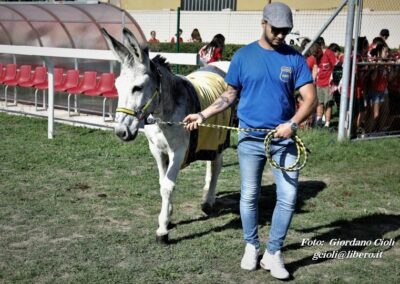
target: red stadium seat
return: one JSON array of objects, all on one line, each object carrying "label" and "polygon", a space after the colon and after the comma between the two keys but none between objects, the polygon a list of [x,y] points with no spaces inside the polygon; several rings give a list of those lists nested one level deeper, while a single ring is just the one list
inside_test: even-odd
[{"label": "red stadium seat", "polygon": [[66,75],[64,79],[60,84],[56,84],[56,78],[55,81],[55,91],[59,92],[63,92],[67,90],[68,89],[77,87],[79,83],[79,71],[77,70],[67,70]]},{"label": "red stadium seat", "polygon": [[[37,66],[34,71],[33,75],[30,80],[19,84],[19,86],[24,87],[34,87],[35,85],[46,84],[47,84],[47,71],[46,67],[42,66]],[[38,110],[37,105],[37,93],[38,89],[35,92],[35,110]],[[46,109],[46,100],[44,95],[43,97],[43,107],[42,111]]]},{"label": "red stadium seat", "polygon": [[101,75],[97,85],[95,89],[85,91],[84,94],[90,96],[99,96],[106,92],[109,92],[113,90],[115,81],[115,77],[114,73],[103,73]]},{"label": "red stadium seat", "polygon": [[8,101],[7,97],[8,93],[8,87],[14,87],[14,105],[17,105],[17,91],[16,87],[21,84],[31,81],[31,73],[32,69],[31,65],[21,65],[14,78],[14,79],[3,81],[5,82],[2,83],[6,85],[5,90],[5,106],[7,106]]},{"label": "red stadium seat", "polygon": [[[85,71],[82,79],[77,87],[70,88],[65,91],[68,93],[68,112],[69,116],[71,116],[70,111],[70,99],[71,95],[74,95],[77,102],[77,100],[78,96],[86,91],[95,89],[97,84],[97,72],[95,71]],[[78,115],[80,114],[79,105],[78,103],[75,107],[75,111]]]},{"label": "red stadium seat", "polygon": [[3,74],[0,81],[0,83],[4,83],[6,81],[14,80],[17,74],[17,65],[15,64],[7,64],[4,72],[4,76]]},{"label": "red stadium seat", "polygon": [[102,96],[104,97],[103,102],[103,121],[106,122],[106,117],[105,119],[106,113],[106,101],[109,99],[111,99],[109,106],[109,116],[111,117],[111,121],[115,120],[114,119],[114,117],[112,113],[112,105],[113,99],[117,99],[118,98],[118,94],[117,90],[114,85],[113,88],[111,91],[103,93]]}]

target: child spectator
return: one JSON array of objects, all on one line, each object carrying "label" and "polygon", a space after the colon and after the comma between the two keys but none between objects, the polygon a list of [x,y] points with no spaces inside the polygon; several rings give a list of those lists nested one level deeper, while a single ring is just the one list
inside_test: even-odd
[{"label": "child spectator", "polygon": [[171,39],[170,41],[171,43],[175,43],[177,40],[177,36],[179,37],[179,42],[181,43],[183,42],[183,38],[181,36],[183,32],[183,30],[181,29],[179,29],[179,35],[174,35]]},{"label": "child spectator", "polygon": [[198,53],[202,64],[205,65],[222,59],[222,54],[225,43],[225,37],[221,34],[216,34],[210,43],[204,46],[200,49]]},{"label": "child spectator", "polygon": [[336,65],[338,58],[340,54],[340,47],[336,43],[332,43],[325,51],[322,57],[318,66],[317,80],[316,81],[318,101],[316,122],[317,126],[323,126],[322,118],[325,113],[325,127],[329,127],[332,113],[332,107],[334,102],[333,97],[329,90],[331,77],[335,65]]},{"label": "child spectator", "polygon": [[373,66],[370,71],[368,80],[369,84],[368,89],[370,90],[367,95],[367,104],[372,115],[369,116],[368,131],[372,132],[376,131],[384,124],[385,118],[382,114],[382,111],[385,100],[385,97],[387,93],[388,77],[387,66],[380,64],[388,57],[389,51],[388,46],[384,43],[378,43],[375,48],[371,50],[370,54],[373,60],[377,62],[377,65]]},{"label": "child spectator", "polygon": [[196,27],[195,30],[194,28],[191,34],[191,39],[190,37],[189,42],[202,42],[202,39],[199,31]]},{"label": "child spectator", "polygon": [[396,116],[399,117],[400,115],[400,66],[398,65],[396,66],[391,66],[391,69],[389,73],[388,80],[388,88],[389,110],[389,115],[390,115],[387,123],[387,127],[390,129],[393,124],[394,120]]},{"label": "child spectator", "polygon": [[156,33],[154,30],[150,32],[151,38],[147,41],[150,43],[159,43],[159,41],[156,37]]}]

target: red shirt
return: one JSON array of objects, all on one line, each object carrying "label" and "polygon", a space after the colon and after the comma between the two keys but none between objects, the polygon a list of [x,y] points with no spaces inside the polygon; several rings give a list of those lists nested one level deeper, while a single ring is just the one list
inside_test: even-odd
[{"label": "red shirt", "polygon": [[[386,89],[388,84],[387,76],[387,72],[384,68],[384,70],[379,70],[376,78],[372,83],[372,88],[374,91],[381,92],[385,92]],[[378,68],[380,67],[379,65]]]},{"label": "red shirt", "polygon": [[308,57],[306,61],[307,61],[307,64],[311,72],[313,70],[313,66],[317,64],[315,57],[312,55]]},{"label": "red shirt", "polygon": [[[176,39],[175,35],[174,37],[172,37],[170,42],[173,43],[175,43]],[[181,37],[179,37],[179,42],[182,43],[183,42],[183,38]]]},{"label": "red shirt", "polygon": [[150,43],[159,43],[159,40],[155,38],[151,38],[147,41]]},{"label": "red shirt", "polygon": [[222,52],[221,48],[216,48],[214,49],[211,59],[206,63],[211,63],[217,61],[222,58]]},{"label": "red shirt", "polygon": [[318,71],[317,77],[316,84],[318,87],[328,87],[330,82],[330,80],[334,67],[336,63],[336,59],[335,55],[333,51],[327,48],[323,55],[318,66],[319,70]]}]

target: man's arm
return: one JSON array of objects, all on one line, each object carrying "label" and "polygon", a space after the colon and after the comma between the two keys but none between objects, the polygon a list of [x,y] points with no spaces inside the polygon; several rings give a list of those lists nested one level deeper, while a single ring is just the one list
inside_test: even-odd
[{"label": "man's arm", "polygon": [[[314,84],[310,83],[300,87],[299,91],[303,99],[302,103],[296,113],[291,119],[291,121],[300,124],[308,118],[314,111],[318,103],[315,89]],[[284,123],[279,125],[276,129],[275,137],[284,138],[290,138],[293,134],[290,123]]]},{"label": "man's arm", "polygon": [[202,111],[196,114],[190,114],[184,118],[183,122],[186,122],[185,129],[189,130],[193,130],[198,128],[198,123],[202,123],[208,118],[223,111],[229,107],[235,100],[238,94],[238,90],[229,84],[227,90],[223,93],[221,95],[215,102],[208,107]]}]

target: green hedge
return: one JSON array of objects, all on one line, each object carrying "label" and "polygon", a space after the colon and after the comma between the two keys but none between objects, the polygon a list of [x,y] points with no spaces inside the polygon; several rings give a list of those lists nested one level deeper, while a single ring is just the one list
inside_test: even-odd
[{"label": "green hedge", "polygon": [[[157,52],[166,52],[177,53],[176,44],[170,43],[159,43],[157,44],[149,44],[150,51]],[[202,47],[208,43],[180,43],[180,53],[197,53],[200,49]],[[227,44],[224,48],[223,55],[223,60],[230,61],[237,50],[244,45],[231,44]],[[200,67],[197,66],[179,65],[178,70],[176,66],[171,66],[173,71],[180,74],[187,75]]]}]

